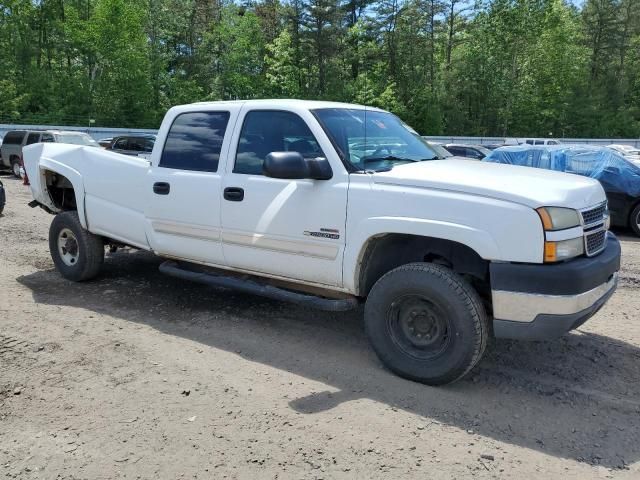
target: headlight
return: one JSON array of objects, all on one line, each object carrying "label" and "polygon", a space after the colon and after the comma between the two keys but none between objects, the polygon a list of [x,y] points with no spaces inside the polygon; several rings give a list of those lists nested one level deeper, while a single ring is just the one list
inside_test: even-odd
[{"label": "headlight", "polygon": [[[581,228],[578,237],[559,240],[553,238],[559,234],[547,233],[571,229],[581,226],[580,213],[576,210],[567,208],[555,207],[543,207],[536,210],[542,222],[545,233],[544,254],[544,262],[556,262],[569,259],[584,254],[584,239]],[[563,232],[558,232],[561,237]]]},{"label": "headlight", "polygon": [[580,219],[578,211],[573,209],[557,207],[544,207],[536,209],[542,221],[543,225],[545,231],[553,231],[566,229],[575,227],[580,225]]}]

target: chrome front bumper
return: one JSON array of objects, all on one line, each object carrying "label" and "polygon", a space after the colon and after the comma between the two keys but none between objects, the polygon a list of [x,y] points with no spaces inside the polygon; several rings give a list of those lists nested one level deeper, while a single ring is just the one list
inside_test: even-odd
[{"label": "chrome front bumper", "polygon": [[496,290],[492,290],[492,297],[494,317],[515,322],[533,322],[539,315],[571,315],[587,310],[600,300],[613,292],[617,286],[619,273],[615,272],[609,281],[586,292],[573,295],[550,295]]},{"label": "chrome front bumper", "polygon": [[573,260],[556,264],[491,263],[490,267],[493,315],[493,329],[495,337],[531,340],[540,340],[554,338],[580,326],[597,312],[606,302],[616,290],[620,265],[621,249],[618,241],[613,234],[608,233],[606,247],[602,252],[592,257],[583,257]]}]

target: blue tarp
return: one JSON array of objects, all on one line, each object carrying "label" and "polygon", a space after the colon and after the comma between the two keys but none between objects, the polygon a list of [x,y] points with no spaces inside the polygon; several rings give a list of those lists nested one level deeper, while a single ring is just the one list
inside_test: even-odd
[{"label": "blue tarp", "polygon": [[587,145],[559,145],[539,146],[522,145],[518,146],[501,147],[495,150],[482,161],[533,167],[587,176],[599,180],[607,192],[622,192],[634,197],[640,196],[640,167],[609,148]]}]

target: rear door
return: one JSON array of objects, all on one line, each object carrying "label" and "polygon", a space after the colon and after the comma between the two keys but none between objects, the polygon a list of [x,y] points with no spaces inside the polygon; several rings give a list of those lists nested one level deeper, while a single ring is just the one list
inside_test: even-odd
[{"label": "rear door", "polygon": [[235,106],[230,108],[177,113],[173,118],[160,155],[154,155],[146,187],[149,200],[145,212],[149,242],[154,251],[161,255],[221,266],[225,265],[220,238],[220,210],[222,195],[222,183],[220,167],[228,149],[230,132],[235,118]]}]

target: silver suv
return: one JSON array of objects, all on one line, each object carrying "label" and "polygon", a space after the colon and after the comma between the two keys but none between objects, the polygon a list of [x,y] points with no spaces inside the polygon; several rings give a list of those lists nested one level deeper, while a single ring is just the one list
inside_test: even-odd
[{"label": "silver suv", "polygon": [[73,131],[60,131],[54,130],[40,131],[14,130],[8,132],[4,137],[0,150],[0,157],[2,166],[11,169],[13,173],[16,177],[20,177],[20,168],[22,164],[22,150],[25,145],[42,142],[75,144],[79,145],[88,146],[99,147],[98,143],[87,134],[83,132]]}]

